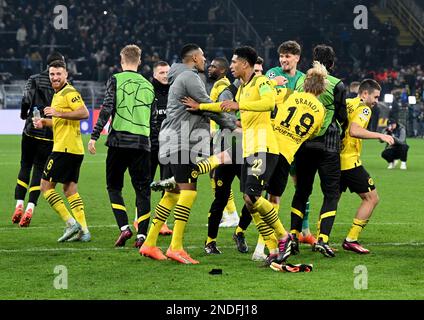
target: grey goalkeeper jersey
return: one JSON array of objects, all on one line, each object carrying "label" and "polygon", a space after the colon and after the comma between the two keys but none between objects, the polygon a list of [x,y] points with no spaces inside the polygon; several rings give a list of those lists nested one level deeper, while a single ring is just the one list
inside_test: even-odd
[{"label": "grey goalkeeper jersey", "polygon": [[190,69],[187,65],[180,63],[174,63],[171,67],[168,76],[170,86],[166,111],[166,119],[163,121],[159,135],[159,158],[164,159],[180,151],[186,152],[201,151],[201,155],[207,157],[210,144],[210,118],[223,127],[232,130],[236,129],[235,121],[235,117],[226,113],[198,112],[188,112],[181,101],[182,98],[188,96],[200,103],[212,103],[206,91],[205,85],[199,76],[197,69]]}]

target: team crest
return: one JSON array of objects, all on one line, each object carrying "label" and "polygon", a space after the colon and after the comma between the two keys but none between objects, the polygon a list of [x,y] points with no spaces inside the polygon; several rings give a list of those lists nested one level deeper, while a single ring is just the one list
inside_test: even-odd
[{"label": "team crest", "polygon": [[218,180],[217,182],[217,186],[220,187],[224,186],[223,185],[223,181],[222,180]]},{"label": "team crest", "polygon": [[372,186],[374,185],[374,182],[372,178],[369,178],[368,181],[369,185]]},{"label": "team crest", "polygon": [[191,176],[193,179],[197,179],[199,174],[198,171],[194,170],[191,172]]}]

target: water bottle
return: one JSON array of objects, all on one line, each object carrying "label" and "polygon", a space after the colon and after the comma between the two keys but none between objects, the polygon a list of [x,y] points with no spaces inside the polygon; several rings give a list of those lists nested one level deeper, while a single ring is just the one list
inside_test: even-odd
[{"label": "water bottle", "polygon": [[40,112],[37,107],[34,107],[33,110],[33,117],[34,121],[39,121],[37,120],[41,119],[41,115]]}]

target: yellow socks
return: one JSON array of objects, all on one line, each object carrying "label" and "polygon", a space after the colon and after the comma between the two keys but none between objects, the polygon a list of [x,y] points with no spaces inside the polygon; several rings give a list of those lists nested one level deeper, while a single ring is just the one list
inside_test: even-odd
[{"label": "yellow socks", "polygon": [[175,208],[174,213],[175,222],[174,223],[173,233],[170,248],[171,246],[171,250],[183,250],[183,238],[185,227],[187,223],[189,217],[190,211],[192,207],[197,195],[197,191],[193,190],[181,190],[180,193],[179,199]]},{"label": "yellow socks", "polygon": [[84,205],[79,193],[77,193],[67,198],[68,202],[70,205],[72,213],[75,218],[75,219],[81,226],[83,232],[86,233],[88,232],[87,224],[85,216],[84,207]]},{"label": "yellow socks", "polygon": [[368,220],[360,220],[355,218],[354,220],[353,218],[353,223],[351,228],[346,238],[346,240],[351,242],[353,241],[357,241],[361,232],[368,222]]},{"label": "yellow socks", "polygon": [[234,195],[232,189],[230,193],[229,199],[226,206],[224,210],[225,211],[229,213],[232,213],[237,211],[234,199]]},{"label": "yellow socks", "polygon": [[169,216],[172,209],[177,203],[179,198],[179,194],[167,192],[166,191],[158,204],[155,209],[155,217],[153,218],[151,226],[146,239],[145,244],[149,246],[156,246],[158,236],[161,228]]},{"label": "yellow socks", "polygon": [[204,174],[209,172],[215,168],[220,165],[220,161],[218,157],[215,155],[213,155],[209,157],[209,158],[201,160],[202,161],[197,162],[197,170],[198,174]]},{"label": "yellow socks", "polygon": [[277,239],[281,239],[285,237],[287,233],[284,228],[283,224],[281,222],[273,205],[269,201],[262,197],[260,197],[254,205],[254,210],[258,212],[265,223],[269,226],[274,229]]},{"label": "yellow socks", "polygon": [[213,239],[209,237],[208,236],[206,243],[207,246],[208,244],[215,241],[216,243],[216,239],[217,238]]},{"label": "yellow socks", "polygon": [[49,205],[55,210],[62,219],[62,220],[68,224],[72,224],[72,220],[74,220],[73,218],[66,207],[61,197],[54,189],[50,189],[43,193],[44,198],[48,201]]},{"label": "yellow socks", "polygon": [[260,234],[261,237],[262,235],[263,240],[270,251],[271,252],[276,249],[277,249],[278,245],[277,242],[277,238],[275,237],[274,230],[263,221],[259,213],[255,212],[257,213],[252,214],[252,218]]}]

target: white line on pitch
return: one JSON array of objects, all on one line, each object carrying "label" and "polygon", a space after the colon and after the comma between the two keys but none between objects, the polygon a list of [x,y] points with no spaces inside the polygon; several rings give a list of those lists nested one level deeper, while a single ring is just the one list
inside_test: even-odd
[{"label": "white line on pitch", "polygon": [[[97,248],[99,247],[77,248],[37,248],[15,249],[0,249],[0,253],[7,253],[30,252],[73,252],[96,251],[110,251],[119,250],[132,251],[136,251],[133,247],[129,246],[129,247],[116,248],[112,247]],[[385,246],[408,246],[417,247],[424,246],[424,242],[415,242],[393,243],[367,243],[367,247],[378,246],[380,247]],[[201,249],[204,247],[196,246],[186,246],[186,249],[192,250],[193,249]],[[235,246],[219,246],[219,248],[224,249],[235,249]],[[336,247],[340,247],[340,244],[331,244]],[[162,250],[166,250],[166,247],[161,247]]]},{"label": "white line on pitch", "polygon": [[[6,231],[27,230],[52,229],[60,229],[64,227],[58,226],[36,226],[23,229],[18,227],[15,228],[12,226],[9,227],[0,227],[1,232],[2,231]],[[370,223],[373,225],[395,225],[393,226],[400,225],[423,225],[423,223],[407,222],[378,222],[376,223]],[[94,226],[89,226],[89,228],[117,228],[117,225],[92,225]],[[207,227],[206,224],[197,224],[199,223],[193,224],[189,223],[188,225],[190,226],[197,227]],[[351,225],[351,223],[335,223],[335,225]],[[252,229],[254,229],[253,226]]]}]

